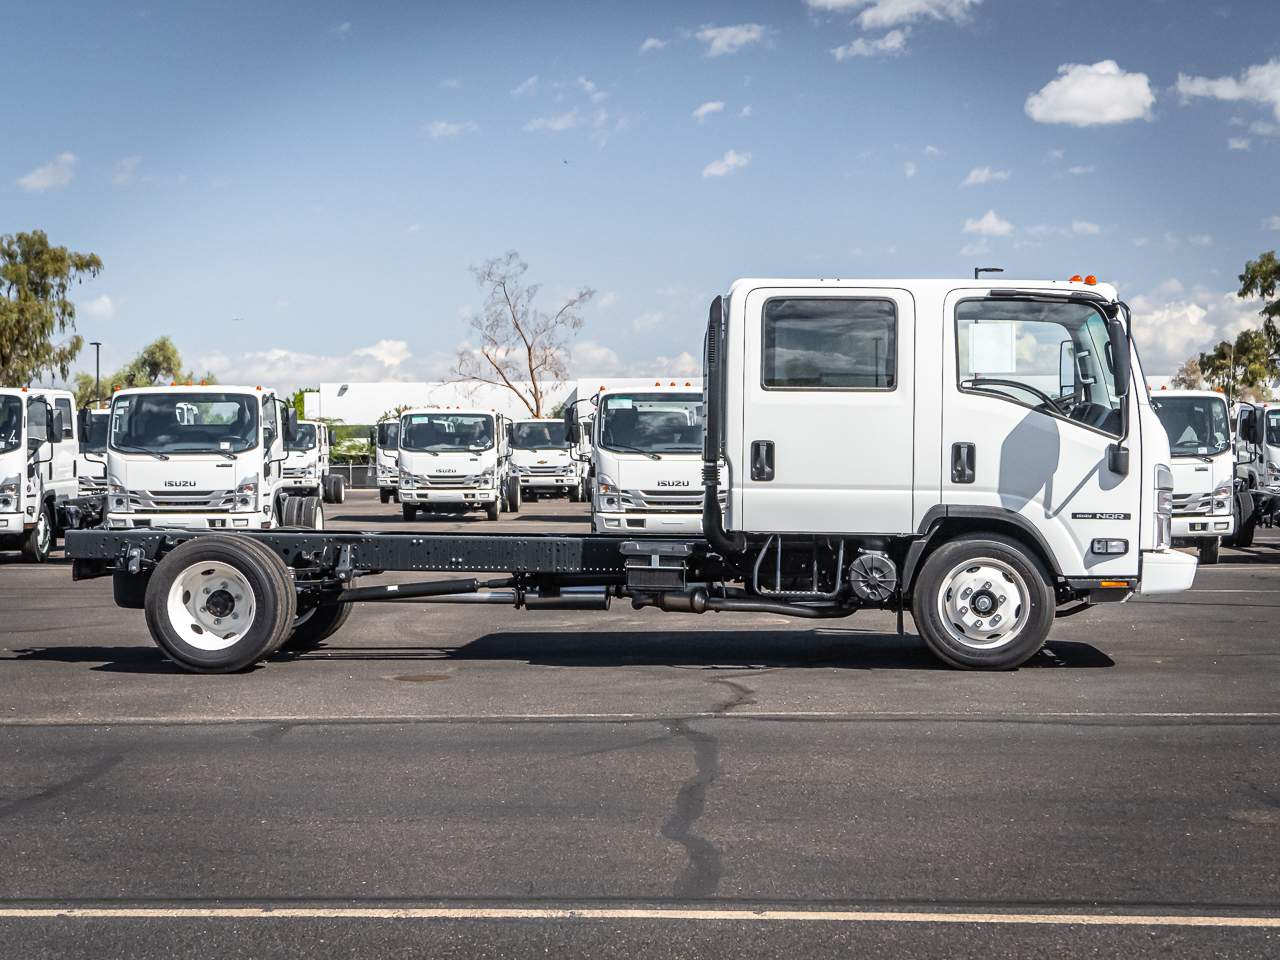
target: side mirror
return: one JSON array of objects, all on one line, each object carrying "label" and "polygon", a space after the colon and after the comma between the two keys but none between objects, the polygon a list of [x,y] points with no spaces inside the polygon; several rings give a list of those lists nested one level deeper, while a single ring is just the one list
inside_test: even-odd
[{"label": "side mirror", "polygon": [[1259,415],[1258,411],[1255,409],[1248,422],[1248,433],[1245,435],[1248,442],[1258,445],[1262,445],[1265,441],[1265,423],[1263,417]]},{"label": "side mirror", "polygon": [[68,430],[65,426],[63,420],[64,420],[62,410],[54,410],[51,415],[50,428],[48,431],[48,442],[56,444],[62,442],[68,434]]},{"label": "side mirror", "polygon": [[298,429],[298,419],[296,410],[291,407],[287,407],[284,412],[283,425],[284,437],[287,442],[293,442],[297,439]]},{"label": "side mirror", "polygon": [[77,421],[78,431],[82,441],[86,439],[89,433],[90,419],[89,408],[80,408],[77,413]]},{"label": "side mirror", "polygon": [[1110,357],[1115,383],[1115,393],[1117,397],[1127,397],[1131,378],[1130,361],[1130,355],[1127,335],[1123,325],[1118,319],[1113,319],[1108,322]]}]

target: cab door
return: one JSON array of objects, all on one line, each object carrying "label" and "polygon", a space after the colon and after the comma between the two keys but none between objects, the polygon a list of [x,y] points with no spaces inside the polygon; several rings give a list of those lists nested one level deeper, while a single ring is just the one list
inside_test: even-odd
[{"label": "cab door", "polygon": [[811,288],[757,288],[746,293],[740,330],[744,338],[742,376],[743,417],[734,483],[739,490],[742,520],[734,526],[745,531],[791,533],[899,533],[912,531],[915,410],[915,304],[907,290],[885,288],[824,286]]}]

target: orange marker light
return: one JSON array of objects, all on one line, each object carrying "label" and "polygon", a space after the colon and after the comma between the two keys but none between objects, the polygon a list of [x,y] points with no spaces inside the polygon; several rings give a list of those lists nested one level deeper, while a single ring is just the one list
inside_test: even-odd
[{"label": "orange marker light", "polygon": [[1081,282],[1083,278],[1082,279],[1081,275],[1076,274],[1069,278],[1069,282]]},{"label": "orange marker light", "polygon": [[1096,285],[1098,281],[1096,275],[1089,275],[1085,277],[1084,282],[1087,285]]}]

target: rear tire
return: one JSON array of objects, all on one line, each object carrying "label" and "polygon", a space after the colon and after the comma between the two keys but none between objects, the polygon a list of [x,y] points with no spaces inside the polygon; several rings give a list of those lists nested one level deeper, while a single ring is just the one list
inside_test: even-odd
[{"label": "rear tire", "polygon": [[299,519],[302,497],[285,495],[280,501],[278,513],[280,527],[293,528],[299,526]]},{"label": "rear tire", "polygon": [[1198,560],[1201,565],[1213,565],[1218,563],[1219,559],[1221,540],[1215,537],[1215,538],[1200,539],[1198,547]]},{"label": "rear tire", "polygon": [[1248,548],[1252,547],[1258,521],[1258,515],[1256,509],[1248,518],[1241,523],[1235,538],[1235,546],[1239,548]]},{"label": "rear tire", "polygon": [[500,514],[500,505],[496,499],[495,501],[485,505],[485,510],[486,516],[489,521],[498,521]]},{"label": "rear tire", "polygon": [[54,545],[55,535],[54,522],[51,508],[47,502],[42,504],[35,525],[23,540],[21,551],[24,558],[30,562],[43,563],[47,561]]},{"label": "rear tire", "polygon": [[313,496],[301,497],[298,511],[297,526],[305,530],[323,531],[324,527],[324,514],[321,498]]},{"label": "rear tire", "polygon": [[583,494],[583,485],[580,479],[569,489],[569,500],[572,502],[580,502],[584,499]]},{"label": "rear tire", "polygon": [[331,475],[333,488],[333,494],[331,502],[337,504],[341,504],[345,503],[346,496],[345,485],[345,479],[340,475]]},{"label": "rear tire", "polygon": [[963,669],[1004,670],[1016,668],[1042,649],[1056,613],[1052,586],[1037,559],[1020,542],[995,534],[973,534],[942,544],[927,558],[913,588],[913,615],[920,634],[935,656],[951,666]]},{"label": "rear tire", "polygon": [[506,484],[507,490],[507,508],[510,513],[519,513],[522,502],[521,488],[519,478],[515,476],[509,476]]},{"label": "rear tire", "polygon": [[192,539],[178,546],[158,564],[147,585],[145,597],[146,620],[153,639],[169,657],[189,672],[226,673],[242,671],[275,649],[292,628],[296,613],[294,588],[283,561],[253,539],[233,535],[213,534]]},{"label": "rear tire", "polygon": [[392,492],[389,490],[384,488],[379,490],[380,502],[385,505],[391,502],[392,498]]},{"label": "rear tire", "polygon": [[402,513],[404,521],[412,521],[416,518],[417,510],[416,505],[409,503],[402,503]]},{"label": "rear tire", "polygon": [[281,645],[280,650],[297,653],[313,650],[342,627],[351,614],[354,603],[343,603],[314,606],[299,612],[289,635]]}]

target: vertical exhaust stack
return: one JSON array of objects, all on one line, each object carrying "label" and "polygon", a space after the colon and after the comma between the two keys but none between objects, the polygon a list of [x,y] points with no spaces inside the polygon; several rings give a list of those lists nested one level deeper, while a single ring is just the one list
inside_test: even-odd
[{"label": "vertical exhaust stack", "polygon": [[723,410],[724,396],[723,373],[724,330],[722,297],[717,296],[711,304],[704,348],[705,422],[703,478],[704,494],[702,514],[703,533],[714,550],[726,557],[743,554],[746,546],[746,536],[740,532],[730,535],[724,528],[722,512],[719,501],[719,464],[723,451]]}]

